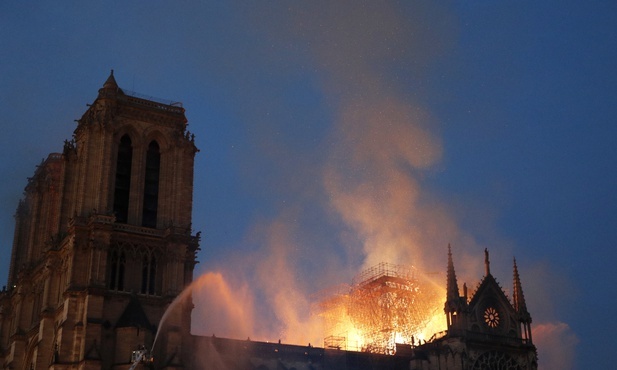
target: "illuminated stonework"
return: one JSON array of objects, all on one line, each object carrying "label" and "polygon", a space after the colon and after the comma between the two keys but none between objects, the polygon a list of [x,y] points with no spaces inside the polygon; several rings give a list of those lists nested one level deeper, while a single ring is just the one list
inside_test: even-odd
[{"label": "illuminated stonework", "polygon": [[[0,291],[0,369],[97,369],[128,368],[126,363],[137,346],[151,346],[159,322],[171,300],[191,282],[200,237],[191,234],[194,155],[197,151],[192,135],[187,130],[187,121],[181,104],[142,98],[119,87],[112,73],[99,91],[98,96],[78,121],[72,140],[65,142],[62,153],[53,153],[37,167],[34,175],[29,179],[15,216],[16,224],[7,290]],[[154,352],[158,358],[179,358],[181,354],[176,348],[187,348],[185,338],[189,336],[190,304],[167,318],[167,328],[181,328],[169,335],[164,331]]]}]

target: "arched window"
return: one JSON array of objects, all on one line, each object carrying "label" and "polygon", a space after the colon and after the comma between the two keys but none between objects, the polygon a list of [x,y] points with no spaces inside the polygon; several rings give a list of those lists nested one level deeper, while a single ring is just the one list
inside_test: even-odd
[{"label": "arched window", "polygon": [[132,159],[132,145],[131,140],[128,135],[124,135],[121,139],[118,149],[115,184],[113,209],[116,217],[116,222],[122,223],[126,223],[128,219],[129,198],[130,192],[131,169]]},{"label": "arched window", "polygon": [[142,262],[142,277],[141,294],[148,294],[152,295],[155,294],[155,288],[156,266],[156,260],[155,256],[151,256],[145,255]]},{"label": "arched window", "polygon": [[111,252],[110,260],[109,289],[121,291],[124,290],[124,279],[126,259],[124,252],[119,252],[115,250]]},{"label": "arched window", "polygon": [[144,185],[143,210],[142,219],[142,226],[147,227],[156,228],[157,224],[157,216],[158,200],[159,184],[160,162],[160,151],[159,146],[156,141],[153,141],[149,144],[146,159],[146,165]]}]

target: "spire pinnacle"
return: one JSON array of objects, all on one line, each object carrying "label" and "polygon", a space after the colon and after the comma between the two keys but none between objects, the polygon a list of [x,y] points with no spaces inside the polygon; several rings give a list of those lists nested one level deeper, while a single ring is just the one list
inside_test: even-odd
[{"label": "spire pinnacle", "polygon": [[490,268],[489,253],[486,247],[485,249],[485,276],[491,275],[490,274]]},{"label": "spire pinnacle", "polygon": [[111,71],[110,75],[105,82],[103,86],[104,89],[109,89],[107,88],[116,89],[118,88],[118,86],[114,77],[114,71],[112,68]]},{"label": "spire pinnacle", "polygon": [[446,301],[447,301],[446,305],[457,305],[459,301],[459,290],[452,257],[451,248],[450,244],[448,244],[448,252],[447,275],[447,297]]},{"label": "spire pinnacle", "polygon": [[530,321],[531,319],[527,309],[522,287],[517,267],[516,260],[514,257],[513,262],[513,302],[515,310],[520,314],[522,319]]}]

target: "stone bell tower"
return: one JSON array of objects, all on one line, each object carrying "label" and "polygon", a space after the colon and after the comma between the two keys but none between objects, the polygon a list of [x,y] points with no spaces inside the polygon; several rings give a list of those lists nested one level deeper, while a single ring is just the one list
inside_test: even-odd
[{"label": "stone bell tower", "polygon": [[139,346],[153,347],[155,369],[174,369],[183,367],[182,358],[186,358],[192,303],[188,299],[166,314],[166,310],[177,295],[191,282],[200,235],[193,235],[191,227],[194,156],[198,150],[188,129],[182,104],[141,97],[118,87],[112,71],[95,100],[79,120],[71,141],[66,141],[62,154],[52,154],[38,167],[26,186],[24,198],[17,207],[15,231],[7,289],[0,293],[0,367],[19,369],[128,369],[131,364],[131,352]]}]

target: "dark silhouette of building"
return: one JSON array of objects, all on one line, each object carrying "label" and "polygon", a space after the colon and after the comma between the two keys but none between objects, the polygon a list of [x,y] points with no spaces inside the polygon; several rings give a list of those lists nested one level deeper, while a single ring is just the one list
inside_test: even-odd
[{"label": "dark silhouette of building", "polygon": [[144,368],[161,369],[471,369],[537,369],[536,351],[532,343],[529,315],[515,262],[513,300],[509,300],[490,273],[487,251],[485,259],[486,273],[475,294],[460,296],[450,249],[448,255],[445,312],[449,329],[425,343],[397,344],[395,353],[391,355],[341,350],[190,335],[191,298],[178,300],[173,310],[167,310],[176,297],[192,282],[200,234],[192,235],[191,223],[194,157],[197,151],[181,104],[143,97],[118,87],[112,72],[94,101],[79,120],[72,139],[65,142],[63,152],[52,154],[39,165],[25,188],[25,197],[17,206],[15,230],[7,288],[0,292],[0,366],[5,369],[78,369],[83,370]]}]

